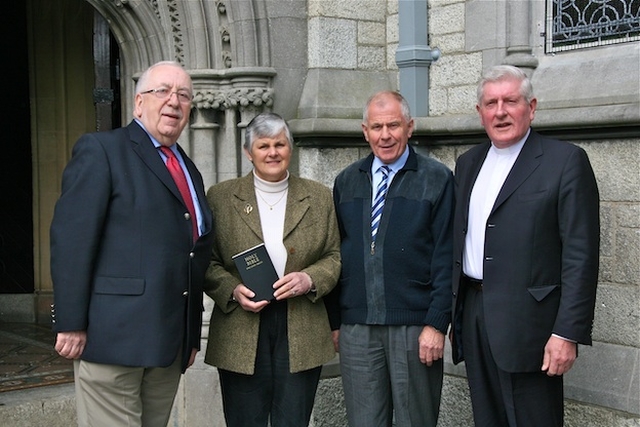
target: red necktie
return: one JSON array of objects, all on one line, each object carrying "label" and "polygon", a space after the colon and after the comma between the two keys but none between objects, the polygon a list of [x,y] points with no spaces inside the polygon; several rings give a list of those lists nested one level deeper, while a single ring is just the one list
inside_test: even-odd
[{"label": "red necktie", "polygon": [[167,160],[166,165],[181,194],[190,215],[192,224],[194,242],[198,239],[199,234],[197,228],[197,219],[191,194],[184,172],[173,152],[169,147],[163,146],[159,146],[160,150],[167,156]]}]

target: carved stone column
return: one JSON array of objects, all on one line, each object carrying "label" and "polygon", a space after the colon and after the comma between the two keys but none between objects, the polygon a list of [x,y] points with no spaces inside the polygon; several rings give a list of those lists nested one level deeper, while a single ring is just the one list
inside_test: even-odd
[{"label": "carved stone column", "polygon": [[535,68],[538,66],[538,59],[533,54],[533,49],[530,42],[531,36],[531,0],[526,0],[522,1],[510,1],[506,2],[507,14],[507,38],[508,42],[507,49],[507,55],[503,64],[512,65],[521,68],[530,76]]},{"label": "carved stone column", "polygon": [[273,90],[270,86],[275,70],[271,68],[259,67],[246,67],[221,70],[195,70],[189,71],[193,81],[194,89],[193,112],[191,128],[191,138],[194,149],[194,159],[204,177],[206,186],[225,180],[238,177],[248,171],[245,158],[242,152],[243,135],[242,131],[253,117],[263,111],[267,111],[273,104]]},{"label": "carved stone column", "polygon": [[205,189],[217,182],[216,167],[217,156],[216,155],[216,138],[217,132],[220,126],[215,120],[215,115],[213,111],[209,110],[196,108],[192,113],[192,122],[189,127],[190,133],[190,139],[192,151],[191,155],[194,162],[200,171],[203,177]]}]

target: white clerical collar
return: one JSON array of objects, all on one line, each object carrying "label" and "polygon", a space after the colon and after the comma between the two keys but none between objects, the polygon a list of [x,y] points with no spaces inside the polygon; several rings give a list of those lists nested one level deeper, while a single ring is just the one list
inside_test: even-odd
[{"label": "white clerical collar", "polygon": [[504,148],[499,148],[491,141],[491,149],[496,155],[501,156],[507,156],[519,153],[524,145],[530,133],[531,129],[529,128],[526,134],[521,140],[514,144]]}]

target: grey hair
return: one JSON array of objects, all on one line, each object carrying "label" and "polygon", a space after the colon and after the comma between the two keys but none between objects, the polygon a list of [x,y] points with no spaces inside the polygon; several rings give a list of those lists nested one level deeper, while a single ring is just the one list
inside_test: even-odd
[{"label": "grey hair", "polygon": [[290,148],[293,149],[293,142],[290,130],[285,120],[277,114],[269,112],[264,112],[254,117],[247,126],[245,133],[245,140],[243,146],[246,150],[250,152],[254,141],[261,138],[272,138],[284,131],[288,143]]},{"label": "grey hair", "polygon": [[175,61],[171,61],[167,60],[168,61],[161,61],[156,63],[152,65],[143,72],[139,78],[136,84],[135,89],[135,94],[139,93],[146,89],[146,84],[151,71],[156,68],[160,66],[170,66],[178,68],[184,70],[184,67],[179,63]]},{"label": "grey hair", "polygon": [[531,81],[524,71],[516,67],[508,65],[498,65],[487,70],[478,84],[477,91],[477,100],[478,104],[481,104],[484,93],[484,88],[486,84],[506,80],[516,80],[521,82],[520,89],[520,93],[528,103],[534,98],[533,87]]},{"label": "grey hair", "polygon": [[368,119],[368,110],[371,105],[375,102],[381,101],[383,98],[390,97],[400,103],[401,108],[401,112],[404,118],[407,122],[411,122],[411,117],[410,108],[406,100],[399,92],[391,91],[382,91],[376,93],[369,98],[364,107],[363,112],[363,123],[367,125]]}]

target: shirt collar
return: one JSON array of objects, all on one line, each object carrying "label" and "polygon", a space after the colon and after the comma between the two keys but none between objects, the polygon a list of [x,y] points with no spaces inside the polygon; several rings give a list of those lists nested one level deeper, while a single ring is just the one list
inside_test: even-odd
[{"label": "shirt collar", "polygon": [[[394,174],[405,166],[407,160],[409,156],[409,147],[405,145],[405,150],[397,160],[392,163],[386,165],[390,170],[391,173]],[[379,158],[374,156],[371,169],[372,174],[374,174],[378,171],[381,166],[385,165]]]},{"label": "shirt collar", "polygon": [[[142,123],[141,121],[136,118],[134,118],[134,119],[139,126],[146,132],[150,139],[156,149],[160,147],[161,145],[145,127]],[[174,144],[168,147],[175,153],[177,153],[176,147],[176,144]]]}]

